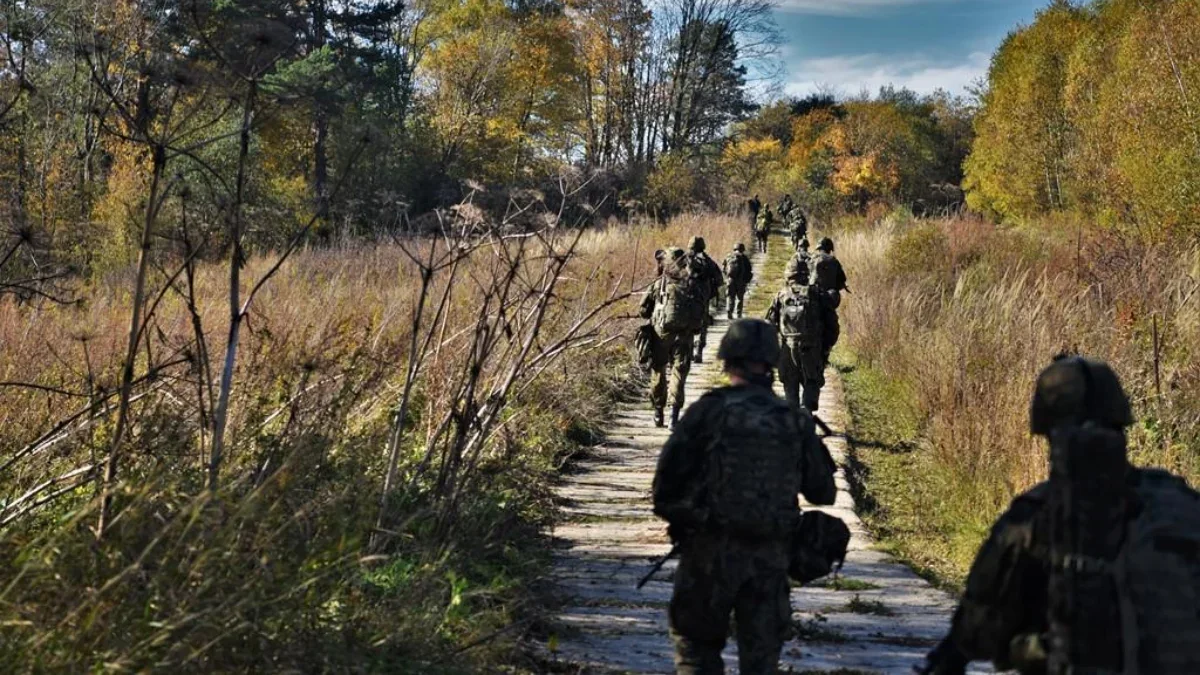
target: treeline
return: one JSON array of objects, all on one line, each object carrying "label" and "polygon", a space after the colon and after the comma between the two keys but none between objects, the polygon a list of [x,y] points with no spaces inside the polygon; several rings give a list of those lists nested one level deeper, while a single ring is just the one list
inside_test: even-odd
[{"label": "treeline", "polygon": [[965,173],[971,207],[1000,217],[1020,219],[1056,212],[1071,212],[1108,228],[1126,230],[1151,242],[1200,231],[1200,47],[1200,5],[1192,0],[1102,0],[1080,5],[1058,0],[1040,13],[1032,24],[1011,34],[994,57],[975,127],[978,136]]},{"label": "treeline", "polygon": [[961,204],[962,164],[971,147],[973,108],[968,101],[941,91],[924,97],[906,89],[884,87],[874,98],[862,96],[841,101],[830,95],[817,94],[801,99],[788,99],[763,107],[755,117],[735,126],[733,136],[722,152],[721,164],[733,190],[741,194],[759,193],[770,198],[789,192],[806,208],[821,214],[860,213],[874,207],[906,205],[921,213],[938,213]]},{"label": "treeline", "polygon": [[187,218],[195,227],[227,220],[244,207],[248,241],[278,244],[311,218],[315,235],[381,230],[409,216],[456,204],[481,186],[508,190],[492,198],[503,206],[516,188],[528,200],[551,200],[566,189],[586,214],[642,205],[647,178],[662,159],[693,164],[713,155],[728,124],[752,111],[746,66],[769,58],[778,42],[766,0],[673,0],[650,7],[641,0],[416,0],[412,2],[344,0],[5,0],[0,5],[0,215],[8,229],[47,248],[76,249],[71,263],[92,264],[101,258],[131,259],[147,215],[174,224]]}]

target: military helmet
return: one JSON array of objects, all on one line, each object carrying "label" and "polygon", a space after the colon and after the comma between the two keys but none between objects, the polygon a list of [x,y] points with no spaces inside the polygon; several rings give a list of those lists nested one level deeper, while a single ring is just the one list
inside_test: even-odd
[{"label": "military helmet", "polygon": [[699,253],[700,252],[704,252],[706,248],[706,243],[703,237],[697,236],[693,236],[689,244],[689,250]]},{"label": "military helmet", "polygon": [[820,240],[818,247],[818,250],[829,252],[834,252],[834,244],[831,238],[825,237]]},{"label": "military helmet", "polygon": [[1133,416],[1129,400],[1116,373],[1106,363],[1077,356],[1060,356],[1039,375],[1030,409],[1030,427],[1033,434],[1048,435],[1053,428],[1063,423],[1081,423],[1090,421],[1109,428],[1123,428],[1133,423]]},{"label": "military helmet", "polygon": [[799,248],[803,250],[808,250],[810,246],[809,240],[805,237],[800,240],[799,244]]},{"label": "military helmet", "polygon": [[805,284],[809,282],[810,272],[807,264],[798,257],[793,256],[788,262],[785,268],[785,279],[789,281],[800,281]]},{"label": "military helmet", "polygon": [[719,346],[717,357],[727,363],[746,362],[756,362],[775,367],[779,359],[780,349],[777,330],[772,324],[760,319],[745,318],[735,321],[729,327]]},{"label": "military helmet", "polygon": [[739,242],[734,246],[734,250],[738,252],[744,252],[745,248],[744,244]]}]

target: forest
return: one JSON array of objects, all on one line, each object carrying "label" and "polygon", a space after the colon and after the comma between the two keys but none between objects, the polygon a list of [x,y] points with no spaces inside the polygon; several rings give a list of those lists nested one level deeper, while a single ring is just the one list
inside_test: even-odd
[{"label": "forest", "polygon": [[[594,444],[614,403],[642,385],[630,348],[636,299],[653,277],[653,251],[701,232],[720,253],[748,236],[745,201],[793,195],[818,229],[835,234],[854,289],[844,312],[846,342],[835,353],[863,449],[858,487],[873,497],[869,523],[898,553],[953,586],[1006,499],[1044,476],[1022,417],[1032,375],[1057,351],[1078,349],[1110,359],[1127,379],[1140,421],[1131,436],[1136,458],[1199,478],[1200,347],[1200,5],[1191,0],[1055,0],[1001,43],[986,78],[970,91],[779,94],[781,37],[768,0],[0,0],[0,670],[252,672],[267,662],[280,671],[541,672],[521,641],[547,633],[540,584],[549,557],[544,533],[557,515],[548,487],[570,457]],[[928,484],[919,500],[904,486]]]}]

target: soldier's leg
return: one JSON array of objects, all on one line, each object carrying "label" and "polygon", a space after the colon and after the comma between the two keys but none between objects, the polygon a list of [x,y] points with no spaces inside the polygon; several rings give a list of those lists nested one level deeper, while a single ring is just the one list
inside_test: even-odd
[{"label": "soldier's leg", "polygon": [[671,361],[671,351],[676,337],[669,335],[657,337],[652,347],[651,366],[651,388],[650,395],[651,403],[656,413],[656,422],[659,419],[667,403],[668,387],[668,371]]},{"label": "soldier's leg", "polygon": [[670,389],[672,414],[672,423],[676,421],[684,404],[686,380],[690,370],[694,339],[690,334],[676,335],[670,348],[671,356],[671,384]]},{"label": "soldier's leg", "polygon": [[791,623],[791,611],[788,579],[784,570],[773,570],[759,573],[742,586],[735,601],[735,610],[740,674],[746,675],[775,675],[784,643],[789,635]]},{"label": "soldier's leg", "polygon": [[695,342],[694,363],[703,363],[703,353],[706,347],[708,329],[711,322],[711,316],[708,312],[708,308],[706,305],[705,316],[701,329],[698,331]]},{"label": "soldier's leg", "polygon": [[684,542],[674,582],[674,590],[669,608],[669,628],[675,647],[676,673],[680,675],[720,675],[725,671],[721,654],[729,629],[729,617],[733,607],[733,595],[722,577],[721,541],[702,535]]},{"label": "soldier's leg", "polygon": [[798,348],[785,342],[781,351],[779,370],[779,377],[785,393],[785,397],[792,408],[797,411],[801,405],[800,394],[800,389],[803,377],[803,373],[801,365],[797,359],[798,355]]},{"label": "soldier's leg", "polygon": [[745,286],[743,286],[738,288],[736,295],[737,306],[736,307],[736,316],[742,319],[744,307],[744,300],[746,292]]},{"label": "soldier's leg", "polygon": [[738,292],[735,286],[730,285],[727,290],[726,314],[728,319],[733,319],[736,304],[738,296]]},{"label": "soldier's leg", "polygon": [[799,355],[800,365],[803,371],[804,388],[803,401],[804,407],[811,412],[818,411],[820,393],[825,383],[824,371],[825,365],[824,355],[819,347],[813,346],[804,348]]}]

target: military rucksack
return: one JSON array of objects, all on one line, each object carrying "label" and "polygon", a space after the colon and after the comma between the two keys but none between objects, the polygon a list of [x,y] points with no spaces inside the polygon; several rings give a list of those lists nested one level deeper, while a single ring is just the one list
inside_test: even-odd
[{"label": "military rucksack", "polygon": [[1122,643],[1127,658],[1124,673],[1178,675],[1200,672],[1200,495],[1179,478],[1162,470],[1141,470],[1137,489],[1140,511],[1129,524],[1123,548],[1116,565],[1118,595],[1122,609]]},{"label": "military rucksack", "polygon": [[807,510],[802,514],[792,538],[789,556],[789,577],[799,583],[806,584],[833,573],[844,563],[851,537],[851,533],[848,527],[841,519],[817,510]]},{"label": "military rucksack", "polygon": [[811,291],[812,286],[798,286],[784,293],[782,299],[779,322],[781,335],[787,339],[796,340],[805,345],[816,345],[821,343],[823,333],[822,329],[821,308]]},{"label": "military rucksack", "polygon": [[748,283],[752,278],[752,273],[750,261],[744,254],[736,253],[728,258],[726,264],[726,272],[730,282],[742,284]]},{"label": "military rucksack", "polygon": [[660,279],[653,317],[653,324],[658,333],[689,333],[698,331],[703,328],[707,313],[707,290],[704,286],[707,282],[703,269],[699,269],[693,259],[685,256],[679,263],[666,271]]},{"label": "military rucksack", "polygon": [[847,278],[841,263],[833,256],[826,253],[822,253],[817,256],[814,268],[816,284],[825,291],[840,291],[846,289]]},{"label": "military rucksack", "polygon": [[766,390],[755,388],[741,388],[726,390],[720,418],[712,427],[719,430],[709,447],[707,461],[706,499],[711,522],[725,532],[749,539],[788,539],[795,528],[800,515],[797,496],[802,486],[801,463],[795,447],[800,435],[797,421],[786,402]]}]

